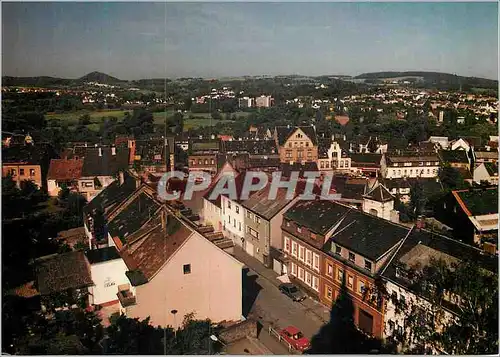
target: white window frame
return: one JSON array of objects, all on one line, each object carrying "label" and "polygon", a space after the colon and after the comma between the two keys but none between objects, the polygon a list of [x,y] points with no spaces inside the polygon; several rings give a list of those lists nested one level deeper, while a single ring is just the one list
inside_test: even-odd
[{"label": "white window frame", "polygon": [[312,251],[311,251],[308,249],[306,249],[306,259],[305,264],[310,267],[312,266]]},{"label": "white window frame", "polygon": [[312,287],[315,291],[319,291],[319,280],[317,276],[313,275],[312,278]]},{"label": "white window frame", "polygon": [[313,265],[314,271],[315,269],[318,273],[319,272],[320,262],[319,255],[315,253],[313,253]]},{"label": "white window frame", "polygon": [[297,248],[298,244],[294,241],[292,241],[292,250],[291,254],[293,257],[297,257],[298,251],[298,246]]},{"label": "white window frame", "polygon": [[305,256],[305,247],[304,247],[301,245],[299,245],[299,260],[303,262],[304,262]]},{"label": "white window frame", "polygon": [[[290,238],[285,236],[284,239],[284,251],[288,253],[290,253],[290,247],[291,249],[290,242]],[[287,247],[287,245],[288,246],[288,250]],[[287,244],[288,242],[288,245]]]},{"label": "white window frame", "polygon": [[300,280],[305,282],[305,270],[301,267],[299,265],[298,270],[298,277]]},{"label": "white window frame", "polygon": [[291,275],[296,276],[297,276],[297,266],[296,264],[292,262],[291,265],[291,271],[290,269]]},{"label": "white window frame", "polygon": [[308,271],[306,269],[305,278],[305,283],[309,286],[311,287],[312,285],[312,274]]}]

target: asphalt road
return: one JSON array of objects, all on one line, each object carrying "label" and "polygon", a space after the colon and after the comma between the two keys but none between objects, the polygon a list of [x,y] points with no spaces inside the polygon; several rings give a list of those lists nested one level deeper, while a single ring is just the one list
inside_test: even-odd
[{"label": "asphalt road", "polygon": [[245,315],[255,319],[263,325],[263,329],[260,331],[259,340],[275,354],[289,354],[288,350],[273,337],[269,336],[268,331],[268,326],[272,326],[278,330],[286,327],[292,325],[300,329],[306,337],[310,338],[319,331],[320,327],[325,323],[319,317],[312,312],[310,306],[311,302],[298,303],[293,301],[279,291],[277,287],[264,277],[259,275],[254,270],[249,270],[244,273],[243,290],[244,301],[243,306]]}]

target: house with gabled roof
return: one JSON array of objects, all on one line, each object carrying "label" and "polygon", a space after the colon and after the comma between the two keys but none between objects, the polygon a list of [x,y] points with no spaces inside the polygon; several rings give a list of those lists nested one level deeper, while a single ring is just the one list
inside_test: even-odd
[{"label": "house with gabled roof", "polygon": [[318,141],[315,128],[314,126],[276,126],[274,132],[274,139],[278,148],[281,162],[293,164],[295,162],[316,162],[318,158]]},{"label": "house with gabled roof", "polygon": [[113,146],[98,146],[96,147],[84,147],[83,157],[84,162],[81,176],[78,180],[78,188],[80,193],[89,201],[98,195],[101,191],[115,180],[119,171],[127,170],[129,165],[129,149],[124,146],[115,147]]},{"label": "house with gabled roof", "polygon": [[498,164],[490,162],[481,163],[474,169],[473,174],[473,178],[474,182],[479,183],[485,181],[493,185],[498,185]]},{"label": "house with gabled roof", "polygon": [[[145,183],[140,184],[138,179],[126,172],[122,185],[113,183],[104,190],[85,208],[86,227],[94,240],[90,247],[95,248],[86,253],[91,264],[95,285],[92,290],[93,304],[99,305],[116,304],[121,312],[130,317],[143,319],[150,316],[152,324],[163,326],[179,326],[185,314],[192,312],[200,319],[209,318],[213,321],[240,321],[242,314],[242,265],[218,246],[195,230],[191,222],[187,222],[170,207],[158,201],[154,188]],[[95,239],[98,215],[101,215],[102,227],[99,240]],[[178,316],[169,312],[174,310],[178,311]],[[115,195],[109,195],[107,191],[112,191]]]},{"label": "house with gabled roof", "polygon": [[50,162],[47,178],[47,191],[50,196],[57,196],[61,190],[64,185],[70,189],[78,190],[78,179],[82,176],[83,160],[79,159],[52,159]]}]

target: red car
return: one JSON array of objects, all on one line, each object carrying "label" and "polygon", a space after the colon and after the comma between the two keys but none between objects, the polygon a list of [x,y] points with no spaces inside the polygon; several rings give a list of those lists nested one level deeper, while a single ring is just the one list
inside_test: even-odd
[{"label": "red car", "polygon": [[293,326],[289,326],[284,329],[280,331],[280,336],[292,346],[295,350],[303,351],[307,350],[310,346],[310,342],[302,333],[299,329]]}]

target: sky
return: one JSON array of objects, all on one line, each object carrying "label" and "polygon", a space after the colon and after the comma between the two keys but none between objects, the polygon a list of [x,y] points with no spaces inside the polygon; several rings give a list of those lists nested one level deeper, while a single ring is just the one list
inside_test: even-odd
[{"label": "sky", "polygon": [[2,2],[2,75],[19,76],[46,76],[77,78],[93,71],[100,71],[122,79],[194,77],[216,77],[250,75],[358,75],[365,72],[418,70],[443,72],[494,79],[498,79],[498,6],[497,2],[481,3],[252,3],[122,3],[112,2],[90,3],[60,2],[35,3],[25,2],[10,3]]}]

